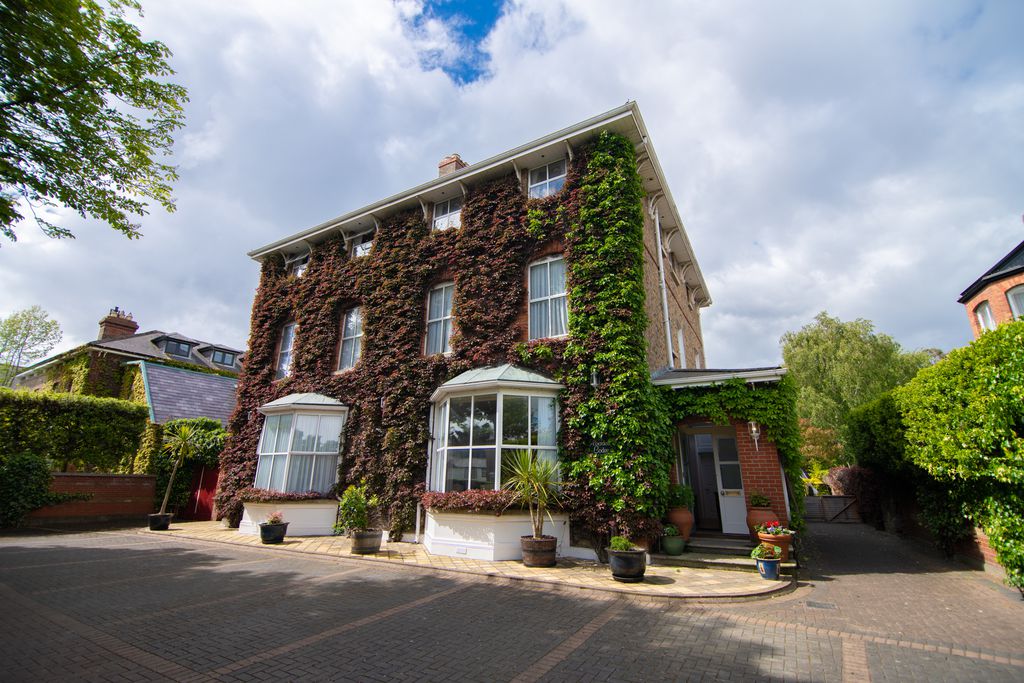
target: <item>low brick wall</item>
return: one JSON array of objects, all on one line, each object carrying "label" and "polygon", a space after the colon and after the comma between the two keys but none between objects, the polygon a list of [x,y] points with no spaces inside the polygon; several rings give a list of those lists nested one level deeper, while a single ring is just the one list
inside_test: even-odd
[{"label": "low brick wall", "polygon": [[26,517],[25,524],[37,526],[58,522],[75,522],[79,523],[136,519],[144,523],[147,514],[153,512],[156,477],[152,475],[134,475],[67,473],[54,473],[51,488],[52,492],[90,494],[91,499],[83,501],[72,501],[35,510]]}]

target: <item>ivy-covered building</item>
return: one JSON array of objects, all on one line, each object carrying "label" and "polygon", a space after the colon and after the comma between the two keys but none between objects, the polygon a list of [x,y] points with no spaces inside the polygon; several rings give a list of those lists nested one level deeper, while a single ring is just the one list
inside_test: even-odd
[{"label": "ivy-covered building", "polygon": [[[706,370],[700,313],[712,300],[637,106],[631,103],[469,166],[456,154],[443,159],[433,180],[249,252],[262,266],[231,440],[223,458],[217,509],[254,532],[256,503],[289,499],[300,529],[325,528],[306,513],[335,488],[363,480],[376,495],[391,535],[414,534],[433,552],[499,559],[517,556],[525,517],[506,511],[500,515],[503,456],[519,449],[559,462],[564,507],[547,530],[560,538],[560,553],[592,557],[590,547],[613,531],[639,538],[657,529],[668,500],[669,481],[680,477],[696,485],[698,524],[709,532],[746,533],[743,519],[751,492],[767,493],[781,518],[790,512],[782,461],[793,472],[796,442],[791,390],[781,369]],[[421,506],[423,492],[451,494],[431,497],[430,509]]]}]

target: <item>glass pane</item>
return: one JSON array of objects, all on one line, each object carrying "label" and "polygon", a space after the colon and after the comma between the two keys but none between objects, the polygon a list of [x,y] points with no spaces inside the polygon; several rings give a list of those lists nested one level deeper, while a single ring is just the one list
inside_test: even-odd
[{"label": "glass pane", "polygon": [[361,333],[361,312],[359,307],[349,310],[345,317],[343,333],[343,338],[354,337]]},{"label": "glass pane", "polygon": [[310,485],[314,455],[297,455],[293,454],[289,461],[286,487],[285,491],[291,493],[304,493],[310,490]]},{"label": "glass pane", "polygon": [[354,367],[358,362],[361,355],[361,341],[362,337],[358,335],[352,342],[353,347],[352,352],[351,366]]},{"label": "glass pane", "polygon": [[277,368],[275,374],[275,379],[280,379],[286,377],[290,374],[291,355],[290,351],[282,351],[279,355]]},{"label": "glass pane", "polygon": [[470,427],[471,405],[472,401],[471,397],[460,397],[451,399],[448,434],[448,446],[467,446],[470,442]]},{"label": "glass pane", "polygon": [[720,462],[738,462],[739,458],[735,438],[720,438],[718,441],[718,457]]},{"label": "glass pane", "polygon": [[287,450],[287,445],[290,434],[292,423],[292,414],[285,414],[280,416],[280,424],[273,452],[280,453],[285,453]]},{"label": "glass pane", "polygon": [[1008,293],[1008,297],[1014,318],[1018,318],[1024,316],[1024,288],[1016,288]]},{"label": "glass pane", "polygon": [[474,407],[472,445],[495,445],[495,430],[497,403],[497,395],[475,396]]},{"label": "glass pane", "polygon": [[461,227],[461,210],[450,215],[447,219],[448,223],[448,227],[457,228]]},{"label": "glass pane", "polygon": [[467,489],[469,474],[469,449],[448,449],[445,487],[445,491],[463,491]]},{"label": "glass pane", "polygon": [[278,428],[280,420],[280,415],[273,415],[267,417],[264,424],[263,434],[258,452],[261,453],[273,452],[273,447],[275,443]]},{"label": "glass pane", "polygon": [[312,481],[311,490],[321,493],[325,493],[330,490],[337,480],[338,468],[338,456],[333,455],[319,455],[315,456]]},{"label": "glass pane", "polygon": [[563,259],[559,259],[548,263],[550,288],[549,290],[551,295],[564,294],[566,290],[565,263]]},{"label": "glass pane", "polygon": [[529,173],[529,185],[535,185],[544,181],[547,177],[547,167],[542,167],[540,168],[532,169]]},{"label": "glass pane", "polygon": [[317,437],[316,451],[320,453],[328,453],[337,454],[340,449],[340,437],[344,422],[343,416],[325,415],[320,417],[320,420]]},{"label": "glass pane", "polygon": [[318,416],[314,415],[297,415],[295,421],[294,435],[292,442],[292,451],[310,452],[314,451],[316,435],[318,423]]},{"label": "glass pane", "polygon": [[546,183],[545,184],[537,185],[530,188],[529,193],[529,198],[542,198],[548,195]]},{"label": "glass pane", "polygon": [[528,412],[529,398],[524,396],[510,396],[506,395],[503,399],[503,415],[502,442],[506,445],[526,445],[528,434]]},{"label": "glass pane", "polygon": [[283,491],[286,459],[286,455],[282,454],[280,455],[270,456],[273,460],[271,467],[271,475],[267,488],[276,491]]},{"label": "glass pane", "polygon": [[272,456],[260,456],[258,464],[254,486],[257,488],[267,488],[269,484],[272,461]]},{"label": "glass pane", "polygon": [[529,332],[530,339],[535,339],[544,338],[549,336],[548,317],[548,300],[530,303],[529,324],[530,329]]},{"label": "glass pane", "polygon": [[697,454],[698,453],[713,453],[713,442],[711,434],[697,434],[693,436]]},{"label": "glass pane", "polygon": [[463,201],[461,197],[453,197],[449,202],[449,212],[452,213],[456,212],[460,210],[462,205],[462,201]]},{"label": "glass pane", "polygon": [[565,176],[549,181],[548,186],[548,194],[553,194],[559,191],[563,188],[565,181]]},{"label": "glass pane", "polygon": [[433,355],[441,352],[441,336],[443,323],[439,321],[434,321],[427,324],[427,334],[426,351],[427,355]]},{"label": "glass pane", "polygon": [[550,336],[559,336],[567,334],[567,297],[561,297],[553,298],[550,302],[551,323],[550,332]]},{"label": "glass pane", "polygon": [[429,294],[428,313],[428,320],[436,320],[442,317],[444,297],[444,289],[432,289]]},{"label": "glass pane", "polygon": [[494,449],[473,449],[472,454],[472,461],[470,471],[471,479],[470,484],[470,488],[475,489],[493,489],[495,484],[495,473],[496,457]]},{"label": "glass pane", "polygon": [[446,353],[450,351],[451,327],[451,322],[450,318],[446,318],[442,324],[442,352]]},{"label": "glass pane", "polygon": [[530,397],[531,407],[531,444],[535,446],[554,446],[556,442],[556,428],[555,399],[546,397]]},{"label": "glass pane", "polygon": [[742,481],[739,463],[721,463],[720,468],[722,489],[742,489]]},{"label": "glass pane", "polygon": [[344,341],[343,341],[339,359],[339,370],[353,367],[353,356],[355,344],[355,339],[349,339]]},{"label": "glass pane", "polygon": [[444,317],[450,317],[452,309],[452,301],[454,289],[454,285],[447,285],[443,291],[444,295],[443,310]]},{"label": "glass pane", "polygon": [[548,281],[548,264],[545,263],[536,265],[530,267],[530,285],[529,294],[531,301],[543,298],[549,296]]},{"label": "glass pane", "polygon": [[549,165],[548,170],[548,177],[553,178],[557,176],[564,176],[566,172],[566,160],[562,159]]}]

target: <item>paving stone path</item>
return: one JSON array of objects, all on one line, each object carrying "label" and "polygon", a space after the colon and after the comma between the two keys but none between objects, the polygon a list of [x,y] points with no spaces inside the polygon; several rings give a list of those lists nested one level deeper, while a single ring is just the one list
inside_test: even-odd
[{"label": "paving stone path", "polygon": [[796,593],[758,602],[692,604],[587,591],[571,592],[497,578],[468,576],[341,558],[329,558],[120,531],[0,536],[0,647],[4,681],[264,680],[623,681],[687,680],[924,681],[1024,681],[1024,604],[1017,593],[920,548],[859,525],[811,527],[804,552],[813,569]]}]

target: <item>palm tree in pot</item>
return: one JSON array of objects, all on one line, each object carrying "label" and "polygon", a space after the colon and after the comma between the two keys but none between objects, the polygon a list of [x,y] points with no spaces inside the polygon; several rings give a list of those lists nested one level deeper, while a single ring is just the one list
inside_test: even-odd
[{"label": "palm tree in pot", "polygon": [[545,536],[543,532],[544,518],[548,514],[548,508],[557,502],[560,479],[557,463],[541,459],[527,450],[517,450],[503,457],[503,488],[516,494],[519,502],[526,505],[529,511],[533,535],[521,537],[521,543],[524,565],[530,567],[550,567],[556,564],[557,537]]},{"label": "palm tree in pot", "polygon": [[200,430],[188,423],[176,423],[169,426],[165,432],[163,450],[175,457],[173,466],[159,512],[149,515],[149,529],[154,530],[167,530],[169,526],[172,515],[166,511],[177,472],[184,460],[194,457],[203,445],[203,435]]},{"label": "palm tree in pot", "polygon": [[358,485],[350,485],[340,497],[338,528],[346,530],[351,538],[351,554],[373,554],[380,550],[382,538],[382,530],[370,528],[370,512],[378,503],[376,496],[367,496],[367,487],[365,483]]}]

